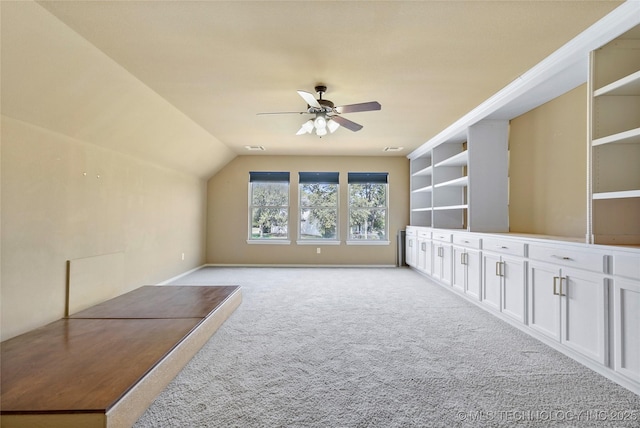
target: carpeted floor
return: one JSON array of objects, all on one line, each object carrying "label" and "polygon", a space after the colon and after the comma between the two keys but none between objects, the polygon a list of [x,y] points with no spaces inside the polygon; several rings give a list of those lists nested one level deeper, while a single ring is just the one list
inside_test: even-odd
[{"label": "carpeted floor", "polygon": [[640,397],[614,383],[503,322],[408,268],[205,268],[180,279],[176,284],[194,285],[241,284],[244,302],[141,417],[135,427],[411,427],[518,426],[640,427]]}]

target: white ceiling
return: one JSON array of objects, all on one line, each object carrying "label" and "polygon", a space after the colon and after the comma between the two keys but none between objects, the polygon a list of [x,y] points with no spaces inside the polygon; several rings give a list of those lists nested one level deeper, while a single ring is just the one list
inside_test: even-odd
[{"label": "white ceiling", "polygon": [[[39,4],[237,154],[254,154],[243,147],[264,145],[266,154],[315,155],[389,155],[382,150],[389,146],[405,148],[391,155],[406,155],[506,85],[615,8],[621,2],[613,1],[330,1],[44,1]],[[325,97],[340,105],[376,100],[382,104],[382,111],[346,114],[347,118],[365,126],[355,133],[343,128],[321,139],[314,135],[295,136],[306,115],[257,116],[258,112],[301,111],[307,107],[295,90],[311,91],[318,82],[329,86]]]}]

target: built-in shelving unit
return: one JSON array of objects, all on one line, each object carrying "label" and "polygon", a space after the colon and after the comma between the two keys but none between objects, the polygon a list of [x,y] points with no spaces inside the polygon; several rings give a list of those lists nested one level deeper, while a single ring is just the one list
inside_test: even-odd
[{"label": "built-in shelving unit", "polygon": [[433,181],[432,183],[433,168],[430,156],[425,156],[415,162],[411,162],[411,223],[419,224],[425,226],[431,226],[432,222],[432,203]]},{"label": "built-in shelving unit", "polygon": [[508,203],[508,133],[509,121],[586,83],[591,94],[589,104],[588,179],[584,189],[587,196],[587,226],[586,241],[591,243],[640,245],[640,1],[627,1],[501,90],[408,155],[411,162],[411,225],[464,230],[475,232],[509,232]]},{"label": "built-in shelving unit", "polygon": [[640,245],[640,26],[636,26],[605,45],[593,51],[591,55],[591,72],[589,78],[589,87],[592,95],[590,99],[590,118],[591,130],[590,147],[591,155],[589,208],[591,232],[590,239],[593,243],[609,244]]},{"label": "built-in shelving unit", "polygon": [[508,122],[503,120],[483,120],[469,127],[462,138],[458,135],[444,141],[412,160],[412,225],[487,232],[508,232],[507,179],[507,148]]}]

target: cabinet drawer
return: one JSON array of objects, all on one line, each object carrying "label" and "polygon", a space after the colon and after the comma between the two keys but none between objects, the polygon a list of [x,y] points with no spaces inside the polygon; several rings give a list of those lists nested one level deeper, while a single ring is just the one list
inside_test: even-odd
[{"label": "cabinet drawer", "polygon": [[522,242],[492,238],[483,238],[482,243],[483,250],[502,253],[509,254],[517,256],[524,257],[526,244]]},{"label": "cabinet drawer", "polygon": [[640,280],[640,252],[638,255],[628,254],[615,254],[613,258],[613,274],[617,276],[621,276],[636,280]]},{"label": "cabinet drawer", "polygon": [[481,240],[479,237],[462,234],[453,234],[453,240],[454,244],[469,248],[479,249],[480,247]]},{"label": "cabinet drawer", "polygon": [[439,231],[434,231],[432,235],[432,239],[440,241],[449,242],[451,242],[452,233],[441,232]]},{"label": "cabinet drawer", "polygon": [[405,233],[407,237],[411,236],[415,236],[417,235],[417,231],[416,229],[411,227],[407,227]]},{"label": "cabinet drawer", "polygon": [[418,233],[418,237],[419,239],[423,239],[430,240],[431,238],[431,232],[429,231],[419,231]]},{"label": "cabinet drawer", "polygon": [[598,252],[591,252],[581,251],[571,248],[529,244],[529,258],[535,260],[559,264],[566,267],[570,267],[599,272],[604,272],[605,266],[605,254]]}]

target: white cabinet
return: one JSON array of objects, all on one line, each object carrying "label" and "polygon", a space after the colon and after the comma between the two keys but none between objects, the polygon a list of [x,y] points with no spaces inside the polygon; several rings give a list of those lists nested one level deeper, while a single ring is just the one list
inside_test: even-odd
[{"label": "white cabinet", "polygon": [[417,246],[414,268],[428,275],[439,284],[463,295],[485,309],[628,388],[640,390],[640,249],[602,246],[555,240],[499,234],[485,234],[414,226]]},{"label": "white cabinet", "polygon": [[495,310],[500,312],[509,317],[522,323],[526,323],[525,310],[526,306],[525,295],[525,263],[523,259],[506,255],[483,252],[482,277],[482,299],[483,303]]},{"label": "white cabinet", "polygon": [[433,260],[432,273],[433,277],[447,285],[451,285],[452,281],[452,255],[451,234],[435,232],[433,234]]},{"label": "white cabinet", "polygon": [[431,276],[432,264],[432,256],[431,231],[419,231],[418,234],[417,263],[417,269]]},{"label": "white cabinet", "polygon": [[481,239],[470,234],[460,234],[456,233],[453,237],[452,256],[452,284],[453,288],[470,296],[478,300],[480,299],[481,281],[481,264],[480,247]]},{"label": "white cabinet", "polygon": [[607,364],[607,322],[606,313],[607,281],[604,274],[566,267],[562,267],[538,261],[529,261],[529,294],[528,298],[529,326],[536,331],[602,364]]},{"label": "white cabinet", "polygon": [[640,389],[640,254],[627,251],[618,251],[613,254],[612,267],[612,273],[614,274],[612,295],[613,305],[612,321],[613,325],[613,365],[616,372],[638,384]]},{"label": "white cabinet", "polygon": [[614,303],[613,315],[614,333],[614,369],[620,374],[639,384],[640,384],[640,282],[616,278],[614,281],[613,299]]},{"label": "white cabinet", "polygon": [[522,323],[526,323],[526,303],[525,289],[526,265],[524,260],[526,244],[520,241],[497,238],[490,236],[482,239],[482,293],[481,298],[484,304],[495,310],[499,311],[505,315]]},{"label": "white cabinet", "polygon": [[417,245],[417,233],[416,229],[411,227],[407,227],[405,235],[405,258],[407,265],[412,267],[416,267]]}]

